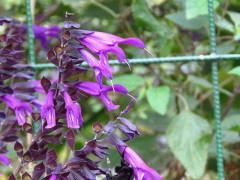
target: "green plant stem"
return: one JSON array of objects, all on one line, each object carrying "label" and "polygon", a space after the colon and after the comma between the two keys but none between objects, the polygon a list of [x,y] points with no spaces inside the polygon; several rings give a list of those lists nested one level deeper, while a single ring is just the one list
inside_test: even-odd
[{"label": "green plant stem", "polygon": [[183,102],[185,110],[188,111],[189,109],[189,108],[188,104],[186,100],[183,96],[184,95],[182,95],[179,93],[177,93],[176,96],[180,98],[179,99]]},{"label": "green plant stem", "polygon": [[112,10],[106,6],[94,0],[91,0],[91,3],[105,11],[115,18],[117,19],[118,18],[118,14],[117,14]]}]

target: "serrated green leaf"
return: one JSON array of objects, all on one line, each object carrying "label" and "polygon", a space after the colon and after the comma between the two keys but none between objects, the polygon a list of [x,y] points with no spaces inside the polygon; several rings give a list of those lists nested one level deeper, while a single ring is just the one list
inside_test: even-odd
[{"label": "serrated green leaf", "polygon": [[[208,0],[186,0],[186,18],[188,19],[192,19],[200,15],[207,15],[208,13]],[[214,9],[219,6],[219,2],[216,0],[213,1],[214,7]]]},{"label": "serrated green leaf", "polygon": [[228,74],[240,76],[240,66],[238,66],[234,68],[228,72]]},{"label": "serrated green leaf", "polygon": [[150,87],[147,91],[147,99],[150,105],[154,110],[162,115],[166,114],[168,102],[169,102],[170,94],[170,88],[167,86],[161,86],[159,87]]},{"label": "serrated green leaf", "polygon": [[189,111],[183,111],[175,118],[173,120],[167,130],[167,137],[168,143],[171,149],[174,154],[180,161],[193,179],[199,179],[204,173],[205,168],[207,160],[207,156],[208,154],[207,149],[209,145],[209,136],[211,133],[211,128],[209,124],[206,120],[199,116]]},{"label": "serrated green leaf", "polygon": [[[113,83],[116,84],[120,84],[124,86],[129,90],[127,91],[133,91],[137,88],[142,85],[144,85],[144,80],[141,76],[132,74],[130,75],[124,75],[116,77],[113,79]],[[109,83],[108,83],[109,85],[111,84]]]},{"label": "serrated green leaf", "polygon": [[201,28],[206,24],[208,20],[207,21],[207,16],[199,16],[195,18],[191,19],[186,19],[185,12],[181,11],[181,12],[174,13],[164,16],[168,19],[172,21],[178,25],[186,29],[192,30],[196,30]]}]

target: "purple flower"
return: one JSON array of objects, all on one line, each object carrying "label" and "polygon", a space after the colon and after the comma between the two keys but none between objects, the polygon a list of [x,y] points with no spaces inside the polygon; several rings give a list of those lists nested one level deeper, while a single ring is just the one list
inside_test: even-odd
[{"label": "purple flower", "polygon": [[25,111],[27,111],[31,113],[32,113],[32,108],[29,104],[20,102],[19,100],[15,98],[10,95],[9,95],[5,94],[7,95],[1,96],[2,101],[6,103],[11,109],[15,111],[15,114],[19,125],[23,125],[26,121],[25,117],[26,115]]},{"label": "purple flower", "polygon": [[8,166],[9,164],[10,166],[10,161],[8,157],[4,155],[0,155],[0,161],[4,163],[4,164]]},{"label": "purple flower", "polygon": [[[94,53],[99,55],[101,63],[102,63],[106,60],[101,59],[103,58],[107,59],[106,58],[108,52],[115,54],[117,57],[118,55],[118,60],[120,63],[124,62],[128,62],[128,60],[127,60],[124,52],[120,47],[119,49],[118,44],[127,44],[135,46],[142,49],[145,49],[145,45],[144,44],[140,39],[136,38],[126,38],[126,39],[110,34],[102,32],[92,32],[84,31],[82,32],[86,32],[86,36],[83,36],[83,38],[80,38],[81,43],[89,49]],[[106,63],[107,62],[103,63],[106,64]]]},{"label": "purple flower", "polygon": [[108,97],[108,92],[110,91],[114,91],[126,94],[128,94],[128,90],[123,86],[119,84],[118,84],[111,86],[106,86],[104,85],[100,86],[99,84],[91,82],[81,82],[76,84],[76,86],[81,90],[93,96],[95,96],[101,98],[103,102],[109,111],[114,110],[112,109],[117,109],[121,106],[117,105],[114,105],[109,96]]},{"label": "purple flower", "polygon": [[154,170],[147,166],[143,160],[138,156],[136,152],[131,149],[130,147],[126,146],[118,146],[118,149],[120,153],[127,162],[131,165],[134,170],[134,176],[136,180],[162,180],[162,179],[158,173]]},{"label": "purple flower", "polygon": [[73,102],[70,96],[67,91],[65,91],[63,92],[64,102],[65,100],[66,115],[67,123],[69,128],[79,128],[83,122],[83,119],[81,113],[81,109],[79,104],[75,102]]},{"label": "purple flower", "polygon": [[109,66],[105,66],[98,61],[94,56],[87,51],[83,49],[78,49],[79,52],[89,65],[93,70],[94,68],[96,79],[96,80],[101,86],[102,82],[102,76],[104,76],[109,79],[112,80],[113,78],[111,71],[114,70]]},{"label": "purple flower", "polygon": [[46,119],[47,120],[47,124],[46,128],[51,128],[55,126],[56,126],[56,115],[54,107],[54,101],[53,103],[54,97],[54,91],[49,91],[47,95],[45,104],[41,107],[41,117],[42,119]]},{"label": "purple flower", "polygon": [[144,49],[146,48],[145,45],[140,39],[136,38],[127,38],[125,39],[108,33],[102,32],[96,32],[96,31],[89,35],[92,37],[99,40],[100,41],[110,46],[114,45],[123,44],[127,44],[135,46],[139,48]]},{"label": "purple flower", "polygon": [[37,38],[40,41],[43,48],[48,49],[47,47],[47,43],[50,43],[50,41],[47,37],[47,36],[54,37],[58,38],[59,36],[60,31],[61,33],[61,29],[57,26],[45,27],[38,25],[33,25],[33,29],[36,40]]}]

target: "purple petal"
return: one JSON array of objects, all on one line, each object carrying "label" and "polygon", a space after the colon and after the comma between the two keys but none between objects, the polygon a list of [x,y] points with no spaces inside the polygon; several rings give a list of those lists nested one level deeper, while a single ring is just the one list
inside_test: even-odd
[{"label": "purple petal", "polygon": [[54,101],[53,103],[54,97],[54,91],[48,91],[48,93],[46,97],[46,101],[44,105],[41,108],[41,118],[44,119],[46,118],[47,122],[47,124],[46,128],[51,128],[55,126],[56,124],[56,114],[54,108]]},{"label": "purple petal", "polygon": [[45,117],[47,121],[47,125],[46,128],[51,128],[55,126],[56,126],[56,119],[55,110],[51,107],[49,107],[46,111]]},{"label": "purple petal", "polygon": [[22,103],[20,107],[21,107],[25,110],[31,113],[32,113],[33,109],[32,108],[29,104],[25,103]]},{"label": "purple petal", "polygon": [[110,111],[114,109],[117,109],[121,106],[117,105],[113,104],[113,103],[107,93],[103,92],[100,97],[107,108],[109,112]]},{"label": "purple petal", "polygon": [[81,82],[75,85],[81,90],[93,96],[99,96],[100,94],[100,88],[99,84],[91,82]]},{"label": "purple petal", "polygon": [[87,51],[83,49],[78,49],[78,51],[82,56],[87,63],[88,63],[91,68],[98,67],[100,66],[100,64],[98,60],[91,54]]},{"label": "purple petal", "polygon": [[92,37],[97,39],[101,41],[106,44],[111,45],[113,45],[117,43],[119,41],[124,39],[122,38],[121,38],[112,34],[107,33],[103,32],[94,32],[91,34],[89,35],[92,36]]},{"label": "purple petal", "polygon": [[69,129],[70,128],[79,128],[82,122],[83,122],[83,118],[82,118],[80,106],[76,103],[73,102],[69,94],[67,93],[69,92],[64,91],[63,94],[65,103],[65,107],[67,111],[66,113],[66,117]]},{"label": "purple petal", "polygon": [[15,98],[10,95],[9,95],[5,94],[7,95],[1,96],[2,101],[6,103],[10,108],[14,110],[20,103],[21,105],[21,102]]},{"label": "purple petal", "polygon": [[24,124],[25,124],[26,121],[25,116],[26,115],[23,109],[21,108],[17,108],[15,109],[15,113],[18,123],[18,124],[22,126]]},{"label": "purple petal", "polygon": [[7,156],[3,155],[0,155],[0,161],[4,163],[4,164],[8,166],[9,164],[10,166],[10,160]]},{"label": "purple petal", "polygon": [[133,167],[134,171],[134,176],[136,180],[147,180],[151,179],[158,180],[162,180],[162,179],[158,173],[154,170],[148,167],[142,159],[138,156],[136,152],[131,149],[130,147],[126,146],[119,146],[117,147],[119,151],[123,156],[126,161]]},{"label": "purple petal", "polygon": [[[89,65],[90,67],[94,69],[96,78],[98,82],[100,82],[102,81],[102,76],[103,74],[106,78],[111,79],[113,78],[111,71],[111,69],[109,69],[109,68],[105,66],[100,64],[98,60],[91,54],[87,51],[83,49],[78,49],[79,52]],[[98,83],[100,84],[102,83]]]},{"label": "purple petal", "polygon": [[65,104],[66,107],[71,106],[72,106],[73,103],[71,98],[68,92],[66,91],[63,92],[63,93]]},{"label": "purple petal", "polygon": [[127,44],[135,46],[139,48],[144,49],[145,47],[145,45],[140,39],[136,38],[127,38],[125,39],[119,40],[118,43]]},{"label": "purple petal", "polygon": [[103,92],[111,91],[115,90],[116,92],[125,93],[123,94],[128,94],[128,90],[127,90],[125,86],[124,88],[124,86],[119,84],[115,84],[115,85],[112,86],[114,87],[110,86],[103,86],[102,90],[100,91]]},{"label": "purple petal", "polygon": [[74,107],[76,116],[78,121],[79,126],[81,126],[84,121],[82,117],[81,110],[81,108],[79,104],[78,103],[74,103]]},{"label": "purple petal", "polygon": [[106,52],[101,52],[99,56],[100,62],[100,63],[105,66],[110,70],[108,71],[112,71],[115,69],[111,68],[111,67],[109,63],[108,56]]},{"label": "purple petal", "polygon": [[57,176],[58,175],[55,174],[51,175],[51,176],[49,180],[57,180]]}]

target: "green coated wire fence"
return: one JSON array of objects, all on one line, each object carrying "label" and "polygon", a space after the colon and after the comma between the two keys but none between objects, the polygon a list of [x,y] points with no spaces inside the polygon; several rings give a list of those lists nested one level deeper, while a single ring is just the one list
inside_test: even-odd
[{"label": "green coated wire fence", "polygon": [[[154,64],[166,62],[170,63],[187,62],[197,61],[200,62],[211,61],[212,71],[212,85],[213,89],[214,111],[215,126],[216,138],[217,162],[218,180],[224,180],[224,172],[222,143],[221,120],[220,100],[219,91],[218,68],[218,61],[223,60],[240,60],[240,54],[226,54],[216,55],[216,39],[215,28],[214,15],[213,0],[208,0],[208,17],[209,21],[210,41],[211,53],[210,55],[192,56],[166,57],[151,58],[137,59],[129,59],[129,64]],[[28,30],[29,57],[31,66],[35,69],[47,69],[54,68],[53,64],[35,64],[34,43],[34,37],[32,27],[31,4],[31,0],[26,0],[26,11]],[[124,64],[120,64],[115,60],[109,62],[112,65],[126,65]],[[83,62],[83,66],[87,66],[87,64]],[[35,125],[35,131],[37,128]]]}]

